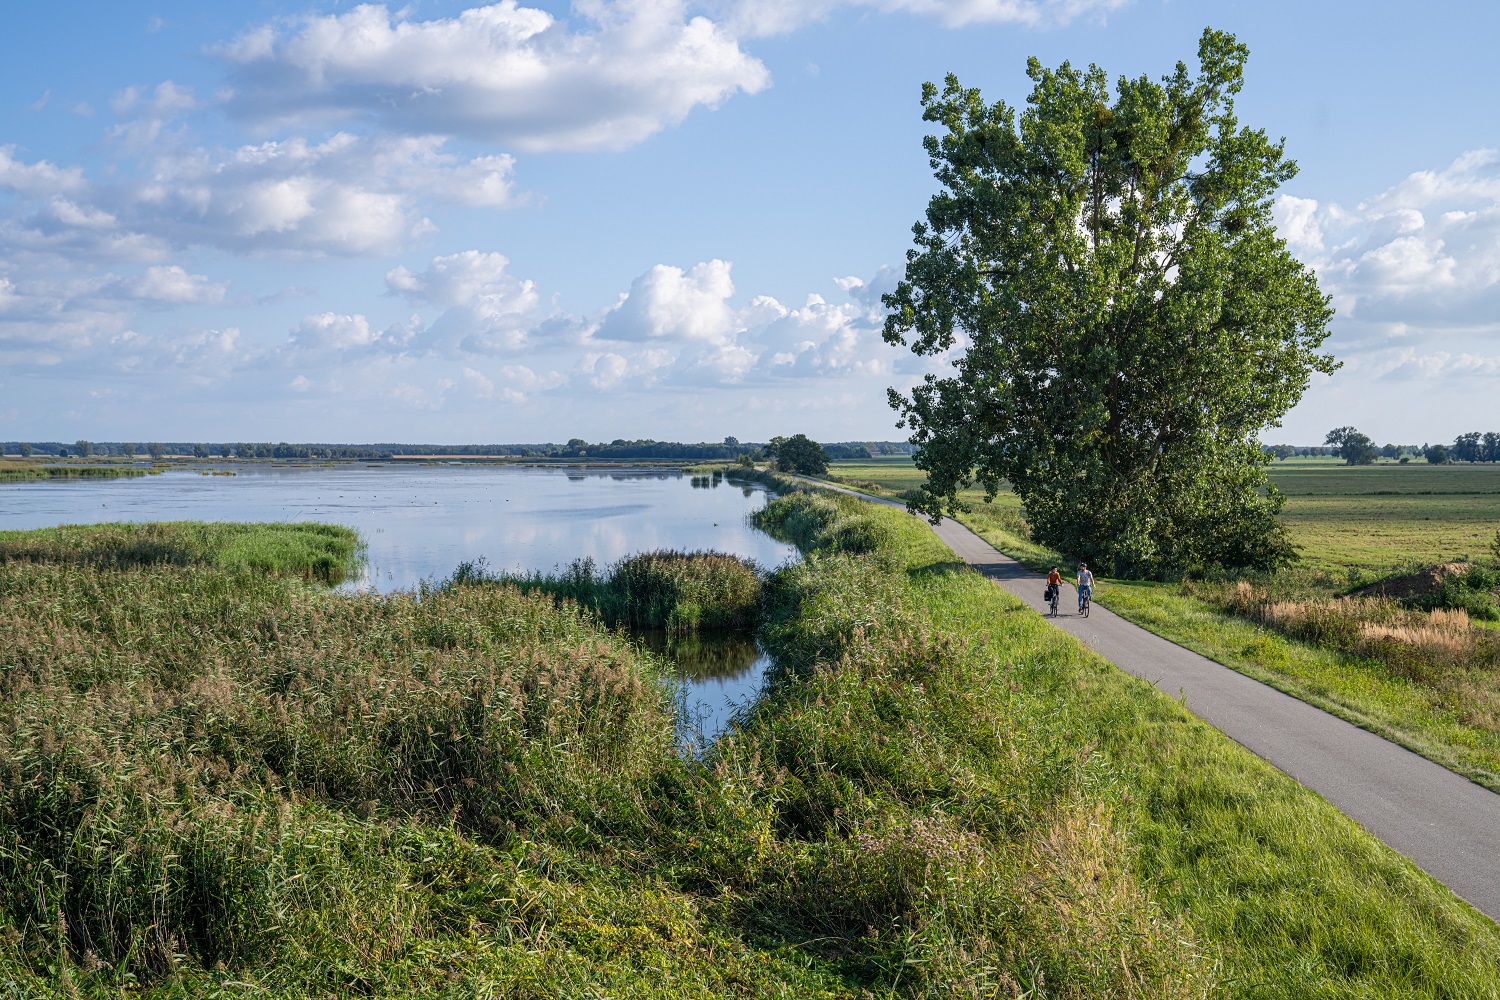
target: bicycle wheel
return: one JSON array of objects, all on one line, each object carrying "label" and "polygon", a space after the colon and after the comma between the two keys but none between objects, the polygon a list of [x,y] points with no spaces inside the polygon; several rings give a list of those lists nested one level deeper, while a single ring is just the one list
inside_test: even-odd
[{"label": "bicycle wheel", "polygon": [[1083,617],[1087,618],[1089,615],[1091,603],[1091,597],[1084,597],[1082,612]]}]

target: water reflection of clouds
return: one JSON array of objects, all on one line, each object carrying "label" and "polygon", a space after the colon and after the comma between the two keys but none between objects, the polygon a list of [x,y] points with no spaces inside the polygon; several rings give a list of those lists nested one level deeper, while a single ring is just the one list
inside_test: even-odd
[{"label": "water reflection of clouds", "polygon": [[366,541],[368,565],[356,585],[386,590],[411,587],[422,580],[445,578],[461,561],[483,557],[498,568],[547,571],[585,556],[603,565],[631,553],[655,548],[720,549],[775,567],[792,555],[792,549],[748,527],[745,516],[759,505],[759,490],[730,486],[693,490],[689,479],[674,473],[600,474],[555,470],[455,466],[438,468],[330,469],[240,469],[235,477],[204,477],[192,472],[168,472],[160,476],[90,482],[0,485],[0,529],[120,520],[333,521],[358,529]]}]

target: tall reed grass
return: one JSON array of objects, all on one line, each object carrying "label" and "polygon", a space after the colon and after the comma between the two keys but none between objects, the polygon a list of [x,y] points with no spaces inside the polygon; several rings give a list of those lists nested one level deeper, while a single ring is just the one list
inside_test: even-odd
[{"label": "tall reed grass", "polygon": [[117,569],[130,567],[210,565],[229,570],[296,576],[329,584],[341,583],[357,566],[362,552],[358,532],[336,525],[301,523],[227,523],[193,522],[123,523],[72,525],[26,531],[0,531],[0,565],[13,562],[60,563]]},{"label": "tall reed grass", "polygon": [[462,563],[447,583],[450,588],[479,584],[512,585],[526,592],[544,592],[587,608],[607,624],[636,631],[663,631],[672,635],[752,631],[757,623],[762,587],[760,571],[752,562],[721,552],[683,552],[662,550],[626,556],[601,573],[592,559],[577,560],[559,574],[511,574],[490,572],[482,563]]},{"label": "tall reed grass", "polygon": [[1330,598],[1290,599],[1274,595],[1241,580],[1233,584],[1193,585],[1193,589],[1225,610],[1295,638],[1377,662],[1394,676],[1432,691],[1465,724],[1500,732],[1500,632],[1474,625],[1465,609],[1415,610],[1388,598]]},{"label": "tall reed grass", "polygon": [[786,540],[803,549],[852,554],[873,554],[890,545],[891,535],[887,524],[872,512],[868,504],[855,498],[827,493],[797,492],[786,496],[754,513],[751,522],[776,537]]},{"label": "tall reed grass", "polygon": [[6,462],[0,464],[0,481],[31,481],[68,478],[114,478],[144,476],[147,470],[135,467],[107,466],[47,466]]}]

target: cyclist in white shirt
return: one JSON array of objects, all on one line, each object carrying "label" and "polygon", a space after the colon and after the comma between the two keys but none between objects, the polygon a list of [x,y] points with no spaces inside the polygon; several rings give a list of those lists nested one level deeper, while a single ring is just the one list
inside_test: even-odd
[{"label": "cyclist in white shirt", "polygon": [[1078,595],[1079,609],[1081,613],[1085,597],[1091,597],[1092,587],[1094,583],[1094,577],[1086,564],[1080,563],[1076,584]]}]

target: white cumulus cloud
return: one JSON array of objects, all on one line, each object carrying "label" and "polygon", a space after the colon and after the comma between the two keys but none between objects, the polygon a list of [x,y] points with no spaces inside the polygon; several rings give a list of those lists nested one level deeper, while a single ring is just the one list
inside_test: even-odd
[{"label": "white cumulus cloud", "polygon": [[415,303],[443,307],[443,311],[429,326],[422,337],[428,345],[447,345],[473,354],[509,354],[526,347],[529,338],[540,331],[542,320],[540,295],[533,281],[516,278],[507,272],[509,261],[503,254],[470,251],[434,258],[422,272],[413,272],[403,266],[393,269],[386,276],[387,289]]},{"label": "white cumulus cloud", "polygon": [[734,291],[730,262],[714,259],[694,266],[686,271],[675,266],[658,264],[636,279],[623,299],[607,313],[594,336],[602,340],[629,341],[671,340],[724,345],[734,338],[740,323],[728,301]]},{"label": "white cumulus cloud", "polygon": [[215,50],[232,68],[231,112],[256,119],[287,122],[364,120],[414,135],[445,134],[504,144],[525,151],[625,148],[682,119],[697,106],[714,107],[737,92],[755,93],[770,83],[764,65],[740,49],[736,39],[706,17],[690,16],[680,0],[581,1],[573,8],[582,24],[577,29],[542,10],[504,1],[461,11],[456,17],[416,20],[408,9],[393,12],[383,5],[365,4],[339,14],[318,15],[262,26]]}]

